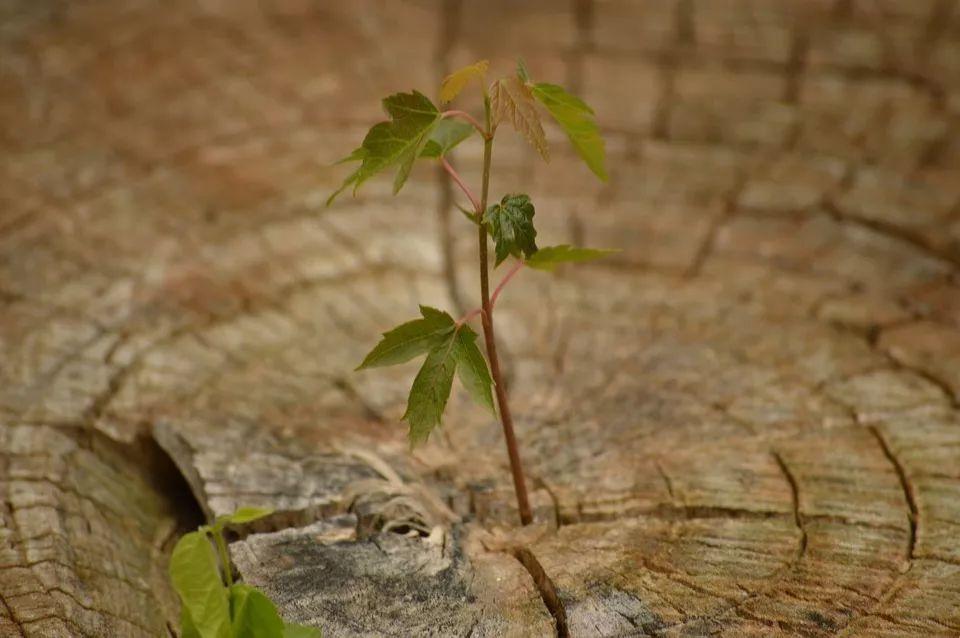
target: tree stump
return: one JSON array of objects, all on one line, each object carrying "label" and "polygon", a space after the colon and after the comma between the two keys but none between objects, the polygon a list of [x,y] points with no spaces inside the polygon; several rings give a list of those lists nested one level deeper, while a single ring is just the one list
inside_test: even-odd
[{"label": "tree stump", "polygon": [[[0,11],[0,423],[0,634],[14,636],[158,636],[177,632],[177,603],[166,577],[166,560],[178,533],[242,505],[271,507],[276,513],[234,537],[230,550],[239,576],[270,593],[287,619],[321,626],[325,636],[957,636],[960,632],[960,361],[960,11],[955,2],[693,2],[424,0],[324,3],[55,2],[16,0]],[[450,211],[450,192],[425,165],[395,199],[382,181],[326,210],[321,204],[343,175],[332,167],[379,117],[377,100],[390,92],[435,86],[444,69],[479,58],[522,55],[536,77],[567,84],[594,106],[607,137],[612,179],[601,185],[557,138],[551,163],[543,166],[521,139],[497,138],[492,193],[530,192],[543,242],[622,248],[614,259],[549,275],[522,273],[498,303],[497,324],[537,523],[520,529],[499,426],[460,394],[452,396],[444,428],[411,455],[400,422],[412,369],[351,372],[383,330],[415,315],[418,301],[459,313],[475,299],[474,237]],[[463,176],[478,179],[480,148],[467,142],[456,157]]]}]

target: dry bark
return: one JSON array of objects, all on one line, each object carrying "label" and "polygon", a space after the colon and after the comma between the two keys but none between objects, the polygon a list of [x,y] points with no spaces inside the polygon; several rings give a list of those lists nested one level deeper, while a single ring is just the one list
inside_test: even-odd
[{"label": "dry bark", "polygon": [[[240,576],[270,592],[287,618],[321,625],[326,635],[597,636],[956,636],[960,631],[960,128],[956,12],[948,2],[894,2],[869,14],[859,3],[578,2],[562,10],[551,2],[514,7],[509,25],[485,2],[270,4],[257,13],[233,5],[117,2],[100,5],[14,1],[0,18],[0,490],[0,634],[15,636],[162,636],[177,610],[163,567],[177,531],[243,504],[277,511],[230,546]],[[442,432],[411,456],[399,420],[412,371],[351,372],[381,331],[415,314],[417,301],[448,308],[470,298],[475,247],[469,230],[457,241],[431,209],[449,202],[424,169],[394,200],[385,183],[371,183],[364,197],[324,211],[319,204],[343,176],[327,164],[352,148],[378,114],[376,98],[401,88],[432,86],[438,39],[442,55],[486,55],[491,41],[558,82],[568,73],[608,130],[612,182],[600,186],[559,143],[545,166],[518,139],[497,139],[493,194],[529,188],[543,242],[622,247],[617,259],[550,277],[523,273],[497,304],[498,333],[509,355],[510,393],[538,525],[519,531],[499,427],[457,393]],[[480,153],[467,143],[457,166],[469,180],[479,176]],[[404,56],[374,44],[389,33]]]}]

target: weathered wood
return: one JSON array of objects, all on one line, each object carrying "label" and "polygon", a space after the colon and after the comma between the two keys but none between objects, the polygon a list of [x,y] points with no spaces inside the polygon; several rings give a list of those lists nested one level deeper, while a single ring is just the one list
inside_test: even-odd
[{"label": "weathered wood", "polygon": [[103,436],[76,428],[24,425],[11,425],[0,429],[0,448],[4,451],[0,472],[0,490],[4,502],[0,540],[0,633],[5,636],[156,636],[166,634],[169,620],[176,616],[177,603],[166,576],[167,558],[183,522],[198,524],[191,503],[178,513],[179,476],[155,445],[119,446]]},{"label": "weathered wood", "polygon": [[441,530],[429,537],[383,533],[359,543],[355,532],[358,522],[353,515],[303,528],[253,536],[230,547],[239,570],[253,583],[269,592],[296,621],[324,627],[326,636],[507,636],[550,635],[553,624],[524,568],[511,557],[501,554],[484,555],[468,562],[459,539]]},{"label": "weathered wood", "polygon": [[[960,631],[960,134],[957,10],[948,2],[666,2],[511,3],[469,0],[383,3],[157,3],[118,0],[108,3],[15,2],[0,10],[0,242],[0,636],[162,636],[177,610],[163,567],[177,529],[245,505],[273,507],[277,513],[237,537],[230,547],[240,575],[274,595],[286,617],[321,626],[328,636],[387,635],[537,636],[555,633],[562,615],[570,636],[956,636]],[[392,91],[433,86],[433,69],[505,53],[523,55],[538,78],[576,83],[607,131],[612,180],[598,184],[552,130],[553,160],[543,166],[519,138],[497,137],[492,193],[528,190],[537,206],[538,241],[623,248],[616,259],[550,276],[522,273],[498,303],[497,322],[537,526],[519,531],[499,427],[459,392],[452,398],[445,427],[427,446],[409,454],[399,421],[412,371],[351,372],[380,332],[415,314],[417,301],[451,309],[474,298],[474,238],[434,212],[450,203],[425,166],[394,199],[386,182],[370,182],[362,198],[320,207],[342,175],[331,167],[380,115],[376,99]],[[458,152],[458,169],[471,181],[480,175],[480,149],[468,142]]]}]

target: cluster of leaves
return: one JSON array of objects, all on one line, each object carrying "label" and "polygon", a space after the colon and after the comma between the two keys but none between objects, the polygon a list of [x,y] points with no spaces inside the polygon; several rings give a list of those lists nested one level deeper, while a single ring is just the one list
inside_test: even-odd
[{"label": "cluster of leaves", "polygon": [[584,101],[557,85],[546,83],[533,83],[525,66],[521,60],[518,65],[516,74],[494,82],[490,89],[491,103],[495,125],[507,121],[530,142],[545,160],[549,160],[549,151],[536,104],[537,102],[547,110],[564,132],[578,154],[597,177],[605,181],[609,178],[605,166],[605,146],[596,123],[594,112]]},{"label": "cluster of leaves", "polygon": [[233,583],[223,532],[226,526],[248,523],[270,514],[270,510],[255,508],[241,508],[232,514],[218,517],[212,525],[201,526],[198,530],[184,535],[175,546],[170,562],[170,577],[181,600],[181,638],[321,638],[320,629],[294,624],[286,624],[280,617],[274,604],[258,589],[246,583]]},{"label": "cluster of leaves", "polygon": [[[390,119],[372,126],[359,148],[341,161],[361,163],[328,199],[328,205],[349,186],[355,191],[369,178],[385,169],[396,167],[393,190],[396,194],[406,181],[417,158],[441,158],[476,132],[491,139],[500,124],[508,123],[528,140],[545,161],[550,155],[541,119],[541,108],[554,118],[586,165],[600,179],[607,180],[604,143],[591,108],[558,85],[532,82],[522,60],[513,74],[493,82],[484,92],[486,127],[453,119],[460,111],[442,112],[430,99],[418,92],[396,94],[383,99],[383,107]],[[475,401],[493,412],[492,380],[485,361],[476,344],[476,332],[444,312],[421,305],[421,317],[386,332],[358,369],[400,364],[425,354],[425,360],[411,387],[404,419],[410,424],[409,437],[412,445],[425,441],[440,422],[456,374]],[[535,206],[527,194],[508,194],[484,210],[462,210],[471,222],[485,226],[495,243],[496,267],[512,256],[531,268],[550,271],[563,262],[581,262],[600,258],[614,251],[571,247],[566,245],[537,248],[534,222]],[[489,65],[484,60],[458,70],[443,80],[439,93],[442,104],[454,100],[473,80],[484,84]]]},{"label": "cluster of leaves", "polygon": [[[353,187],[354,194],[363,183],[381,171],[396,167],[393,192],[397,194],[408,178],[414,162],[419,158],[440,158],[475,133],[476,129],[470,124],[446,117],[430,99],[418,91],[398,93],[382,99],[382,105],[390,120],[375,124],[367,133],[361,145],[340,162],[360,162],[359,166],[328,199],[328,204],[347,188]],[[544,107],[560,126],[577,152],[591,170],[603,181],[608,178],[605,166],[605,147],[592,110],[587,104],[558,85],[532,82],[521,60],[515,74],[495,81],[488,87],[493,130],[502,122],[508,122],[529,141],[546,161],[550,156],[537,104]],[[488,69],[488,61],[481,61],[454,72],[444,80],[440,88],[440,101],[445,104],[455,99],[472,80],[483,81]]]}]

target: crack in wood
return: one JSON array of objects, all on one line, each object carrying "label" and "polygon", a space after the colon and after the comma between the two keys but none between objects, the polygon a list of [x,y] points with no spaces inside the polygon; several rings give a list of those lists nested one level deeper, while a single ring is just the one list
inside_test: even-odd
[{"label": "crack in wood", "polygon": [[583,523],[610,522],[640,518],[655,518],[666,521],[713,519],[735,519],[768,520],[786,517],[786,512],[771,510],[755,510],[723,506],[701,505],[690,505],[670,503],[659,503],[653,506],[640,507],[611,514],[605,512],[583,513],[582,503],[578,503],[578,512],[577,516],[566,515],[561,518],[561,524],[565,526]]},{"label": "crack in wood", "polygon": [[875,339],[871,340],[868,335],[867,340],[873,347],[887,359],[892,369],[909,373],[936,387],[943,394],[946,401],[953,410],[960,410],[960,397],[954,391],[950,383],[929,370],[918,366],[908,364],[896,356],[894,352],[879,345],[879,334]]},{"label": "crack in wood", "polygon": [[722,229],[736,217],[738,200],[748,181],[748,175],[742,171],[737,177],[735,182],[725,196],[723,210],[714,217],[691,262],[684,272],[684,277],[688,279],[694,279],[699,277],[707,260],[713,252],[718,238]]},{"label": "crack in wood", "polygon": [[518,547],[513,549],[511,553],[529,573],[547,609],[554,618],[557,638],[570,638],[565,607],[557,592],[554,584],[532,551],[525,547]]},{"label": "crack in wood", "polygon": [[560,503],[557,495],[553,488],[542,479],[541,475],[531,475],[531,482],[534,487],[538,489],[543,489],[548,495],[551,501],[551,505],[553,512],[553,523],[558,530],[562,524],[560,510]]},{"label": "crack in wood", "polygon": [[[131,519],[132,513],[116,511],[109,500],[99,502],[108,492],[84,495],[70,481],[90,471],[97,480],[109,479],[103,472],[108,468],[130,478],[144,481],[143,487],[167,503],[163,511],[176,512],[177,520],[160,519],[158,529],[193,526],[201,520],[190,516],[197,508],[179,500],[186,489],[179,472],[159,446],[150,439],[139,437],[128,443],[117,441],[88,427],[56,428],[36,426],[37,436],[52,436],[73,441],[72,445],[58,461],[79,469],[67,476],[57,478],[24,474],[24,465],[10,483],[46,484],[56,489],[59,496],[54,502],[28,503],[15,507],[16,513],[37,507],[57,517],[54,527],[41,534],[30,534],[17,523],[21,520],[32,521],[35,517],[5,517],[6,526],[12,533],[11,546],[20,556],[13,566],[33,573],[42,588],[28,592],[25,596],[41,596],[57,613],[46,617],[25,619],[17,613],[19,596],[0,598],[23,635],[29,635],[26,628],[50,619],[65,623],[78,635],[88,635],[91,623],[134,635],[151,635],[156,628],[151,622],[162,623],[166,599],[152,582],[163,536],[146,534],[138,540],[147,544],[150,568],[140,578],[127,572],[128,564],[108,562],[105,569],[95,562],[104,558],[81,543],[73,544],[84,535],[99,535],[102,524],[129,532],[139,519]],[[110,583],[124,590],[129,599],[119,598],[100,599],[85,586],[90,581]],[[151,602],[152,614],[128,615],[126,610],[131,600]],[[33,459],[40,469],[51,453],[19,456]],[[51,583],[45,575],[52,569],[53,574],[71,574],[64,581]],[[60,548],[61,543],[70,551],[47,558],[47,547]],[[92,528],[88,518],[94,512],[106,522]],[[77,506],[84,514],[85,528],[77,529]],[[96,456],[96,462],[77,460],[76,454]],[[29,608],[36,604],[35,598],[26,598],[24,604]],[[73,617],[79,609],[84,620],[75,622]],[[147,516],[160,514],[148,507]],[[134,573],[139,568],[137,563],[131,566]],[[120,458],[131,464],[124,467]],[[41,543],[49,537],[53,543]],[[133,492],[142,497],[144,492]]]},{"label": "crack in wood", "polygon": [[6,600],[2,591],[0,591],[0,603],[6,611],[9,618],[10,618],[11,622],[15,624],[22,637],[28,636],[22,622],[16,614],[11,606]]},{"label": "crack in wood", "polygon": [[[838,638],[847,635],[852,631],[855,623],[872,616],[883,618],[887,615],[882,610],[904,586],[904,576],[911,571],[914,565],[915,551],[919,522],[919,513],[913,493],[912,486],[902,465],[896,456],[878,427],[870,424],[867,428],[876,440],[883,454],[892,466],[898,478],[908,510],[909,533],[905,555],[907,562],[906,569],[897,574],[879,597],[872,609],[851,618],[835,633]],[[889,621],[899,625],[903,623],[890,617]]]},{"label": "crack in wood", "polygon": [[793,513],[795,524],[800,534],[800,539],[794,564],[799,563],[803,558],[806,552],[808,541],[808,536],[803,515],[801,511],[801,507],[799,487],[799,483],[780,453],[774,451],[773,456],[779,468],[783,474],[790,488],[793,508]]},{"label": "crack in wood", "polygon": [[897,240],[918,250],[931,258],[949,265],[955,270],[960,269],[960,253],[942,249],[934,245],[923,235],[892,223],[876,219],[868,218],[845,211],[837,204],[834,197],[827,197],[821,203],[821,209],[829,215],[840,224],[855,225],[891,239]]},{"label": "crack in wood", "polygon": [[912,485],[903,466],[891,448],[880,430],[877,426],[871,425],[867,427],[878,443],[885,457],[889,461],[897,475],[908,509],[909,532],[907,549],[905,554],[908,561],[913,561],[920,523],[919,512]]}]

